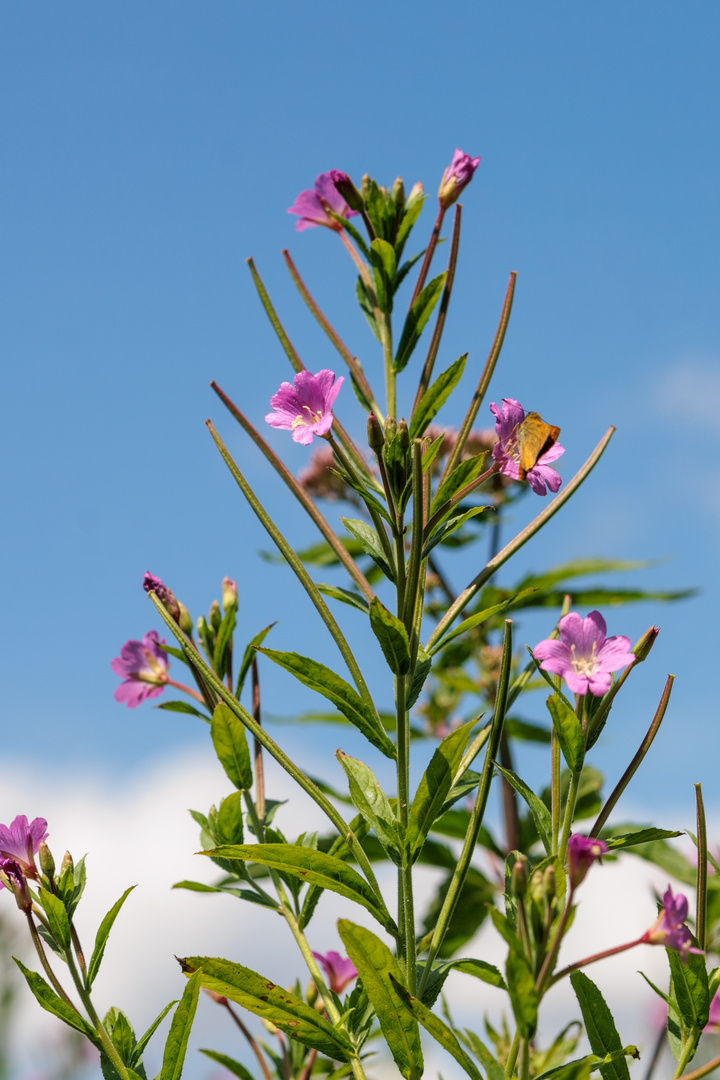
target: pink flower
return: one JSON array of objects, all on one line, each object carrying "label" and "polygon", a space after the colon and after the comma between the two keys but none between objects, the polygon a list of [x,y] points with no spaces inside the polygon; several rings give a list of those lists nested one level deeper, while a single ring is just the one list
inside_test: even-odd
[{"label": "pink flower", "polygon": [[129,640],[122,646],[120,656],[113,659],[111,665],[113,672],[125,680],[115,691],[114,696],[118,702],[125,702],[129,708],[137,707],[146,699],[161,694],[168,679],[167,671],[169,666],[168,656],[161,647],[165,643],[165,639],[160,642],[156,631],[152,630],[144,635],[143,641]]},{"label": "pink flower", "polygon": [[[555,441],[538,458],[522,477],[520,468],[521,452],[518,438],[520,425],[526,420],[526,415],[520,403],[514,399],[504,398],[500,407],[495,403],[490,404],[490,409],[496,419],[495,428],[498,440],[492,451],[494,460],[498,463],[500,472],[513,479],[526,479],[535,493],[542,496],[546,495],[548,489],[554,493],[560,488],[562,480],[559,474],[548,466],[564,453],[564,448]],[[529,414],[531,418],[538,414]],[[550,430],[551,425],[544,425]]]},{"label": "pink flower", "polygon": [[0,858],[0,870],[7,880],[7,887],[0,876],[0,888],[7,888],[14,894],[19,909],[27,914],[32,910],[32,900],[23,869],[17,860]]},{"label": "pink flower", "polygon": [[588,838],[578,834],[572,834],[569,839],[567,852],[569,879],[572,888],[576,888],[584,879],[590,867],[595,860],[601,861],[602,856],[607,853],[608,847],[605,842],[593,837]]},{"label": "pink flower", "polygon": [[313,955],[318,961],[324,970],[329,982],[330,988],[334,993],[339,994],[358,974],[351,960],[344,958],[335,951],[330,951],[324,955],[314,951]]},{"label": "pink flower", "polygon": [[442,210],[447,210],[457,199],[465,187],[469,184],[480,161],[480,157],[473,158],[458,149],[456,149],[449,167],[444,170],[438,194]]},{"label": "pink flower", "polygon": [[714,996],[710,1005],[708,1022],[704,1030],[706,1032],[717,1032],[720,1027],[720,992]]},{"label": "pink flower", "polygon": [[335,378],[334,372],[324,369],[314,375],[305,369],[295,375],[293,386],[284,381],[277,393],[272,396],[270,403],[275,412],[267,414],[265,420],[274,428],[292,431],[293,441],[306,445],[311,444],[315,435],[322,436],[329,432],[333,421],[332,406],[343,382],[344,377]]},{"label": "pink flower", "polygon": [[350,209],[333,182],[333,171],[322,173],[316,178],[313,190],[303,190],[288,211],[299,216],[300,220],[296,224],[296,229],[300,231],[321,225],[341,232],[342,226],[328,214],[329,210],[340,216],[347,218],[356,215],[356,211]]},{"label": "pink flower", "polygon": [[[9,827],[0,824],[0,858],[17,864],[23,873],[33,878],[38,877],[33,856],[37,853],[40,844],[47,836],[47,823],[45,819],[36,818],[30,823],[25,815],[18,815],[11,823]],[[9,875],[11,871],[3,867]]]},{"label": "pink flower", "polygon": [[702,950],[692,946],[692,937],[690,932],[684,924],[688,916],[688,901],[686,896],[680,893],[673,895],[671,887],[669,886],[663,897],[662,909],[656,922],[643,936],[642,941],[646,943],[663,945],[667,948],[679,951],[682,959],[685,963],[688,952],[701,954]]},{"label": "pink flower", "polygon": [[606,638],[606,623],[599,611],[593,611],[584,619],[577,613],[571,612],[559,621],[560,640],[547,639],[540,642],[533,650],[533,655],[543,670],[560,675],[574,694],[585,694],[589,690],[594,696],[601,697],[609,690],[611,683],[611,673],[626,667],[636,659],[630,650],[630,638],[620,635]]}]

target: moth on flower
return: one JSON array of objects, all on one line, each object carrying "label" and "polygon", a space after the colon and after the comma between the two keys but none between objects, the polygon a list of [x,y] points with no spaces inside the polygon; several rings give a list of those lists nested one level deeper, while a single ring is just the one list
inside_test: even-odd
[{"label": "moth on flower", "polygon": [[535,494],[545,496],[548,490],[554,493],[560,488],[562,481],[560,475],[549,465],[564,453],[564,448],[557,442],[561,428],[546,423],[537,412],[526,413],[516,399],[504,398],[501,407],[492,402],[490,409],[496,419],[495,430],[499,440],[493,448],[493,457],[504,475],[520,481],[527,480]]}]

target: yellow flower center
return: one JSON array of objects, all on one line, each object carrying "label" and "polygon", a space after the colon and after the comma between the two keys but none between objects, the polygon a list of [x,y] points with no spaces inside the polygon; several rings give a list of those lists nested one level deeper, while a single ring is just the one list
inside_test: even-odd
[{"label": "yellow flower center", "polygon": [[597,648],[597,642],[593,641],[591,653],[589,658],[584,656],[580,657],[576,656],[576,644],[571,644],[572,662],[572,666],[578,675],[589,678],[594,674],[597,664],[596,656]]},{"label": "yellow flower center", "polygon": [[321,420],[322,416],[321,412],[312,413],[308,405],[303,405],[302,408],[307,412],[308,416],[305,417],[299,414],[293,419],[291,427],[293,431],[300,426],[308,426],[317,423]]}]

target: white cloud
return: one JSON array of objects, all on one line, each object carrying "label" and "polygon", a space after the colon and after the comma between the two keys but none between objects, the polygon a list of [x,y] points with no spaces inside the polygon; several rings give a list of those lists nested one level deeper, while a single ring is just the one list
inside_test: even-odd
[{"label": "white cloud", "polygon": [[[702,439],[703,432],[720,433],[720,360],[688,356],[678,360],[660,375],[654,394],[657,406],[665,413],[692,425],[693,437]],[[697,424],[702,424],[699,432]]]},{"label": "white cloud", "polygon": [[[197,829],[186,808],[206,809],[229,791],[228,783],[212,754],[195,752],[153,765],[121,784],[99,781],[78,785],[33,765],[6,768],[0,800],[0,821],[8,822],[17,812],[48,818],[51,846],[58,861],[67,845],[77,857],[87,851],[89,883],[78,917],[79,934],[89,952],[101,917],[129,884],[138,883],[114,929],[96,988],[100,1008],[115,1004],[127,1011],[137,1030],[143,1030],[166,1002],[180,995],[184,982],[173,955],[221,955],[236,959],[286,985],[303,970],[294,944],[277,916],[229,897],[196,894],[169,888],[182,878],[212,880],[215,870],[197,855]],[[668,879],[660,872],[630,857],[592,870],[579,895],[581,902],[561,959],[562,964],[640,935],[655,918],[651,886],[664,890]],[[640,968],[661,985],[667,980],[664,950],[645,946],[598,964],[588,972],[598,982],[615,1012],[624,1042],[643,1042],[654,995],[636,971]],[[247,1061],[247,1053],[228,1026],[225,1012],[203,999],[193,1035],[185,1075],[190,1080],[218,1077],[217,1069],[196,1052],[198,1046],[210,1046]],[[485,1011],[497,1021],[504,1000],[500,992],[459,973],[445,985],[456,1020],[479,1028]],[[20,1058],[13,1080],[25,1080],[39,1040],[53,1038],[59,1023],[39,1011],[23,989],[23,1006],[13,1032]],[[292,793],[291,782],[270,763],[269,794],[282,798],[293,794],[293,810],[282,809],[277,822],[289,832],[325,827],[321,811],[302,794]],[[312,946],[322,950],[340,945],[334,922],[349,906],[337,896],[326,896],[309,932]],[[570,988],[563,985],[549,995],[542,1014],[541,1030],[549,1033],[579,1014]],[[465,952],[504,966],[504,947],[488,924]],[[453,1077],[455,1069],[442,1053],[428,1052],[428,1064]],[[429,897],[436,875],[429,873],[420,883],[419,900]],[[394,874],[389,868],[382,882],[391,890]]]}]

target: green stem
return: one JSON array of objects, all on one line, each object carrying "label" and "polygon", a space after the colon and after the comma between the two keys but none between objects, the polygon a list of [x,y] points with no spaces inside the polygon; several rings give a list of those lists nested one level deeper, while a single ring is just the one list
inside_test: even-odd
[{"label": "green stem", "polygon": [[580,769],[571,773],[571,777],[565,809],[562,831],[558,855],[559,858],[564,865],[573,819],[582,772],[582,767]]},{"label": "green stem", "polygon": [[30,912],[27,912],[27,919],[31,937],[42,966],[48,978],[58,995],[79,1015],[79,1011],[67,994],[52,969],[47,958],[43,944],[33,920]]},{"label": "green stem", "polygon": [[553,726],[551,734],[551,799],[552,849],[553,855],[557,855],[559,842],[561,799],[560,779],[561,775],[561,753],[559,740]]},{"label": "green stem", "polygon": [[707,905],[707,842],[706,819],[701,784],[695,783],[697,820],[697,871],[696,932],[699,948],[704,951],[706,947]]},{"label": "green stem", "polygon": [[682,1049],[675,1073],[673,1075],[673,1080],[681,1077],[686,1066],[693,1057],[697,1043],[697,1035],[698,1029],[694,1028],[685,1034],[685,1044]]},{"label": "green stem", "polygon": [[79,996],[82,1001],[91,1022],[96,1031],[101,1042],[105,1053],[123,1080],[130,1080],[127,1069],[99,1017],[93,1005],[90,994],[86,989],[75,964],[69,948],[64,955]]},{"label": "green stem", "polygon": [[496,555],[457,598],[435,628],[426,645],[428,649],[441,637],[457,616],[503,564],[523,546],[554,516],[581,485],[596,465],[610,440],[615,429],[611,426],[583,466],[568,484],[536,518]]},{"label": "green stem", "polygon": [[434,960],[442,943],[468,872],[485,812],[505,717],[508,685],[512,660],[512,620],[506,620],[503,644],[503,649],[493,721],[474,807],[465,837],[462,850],[455,869],[432,936],[420,989],[421,997]]},{"label": "green stem", "polygon": [[572,900],[574,891],[571,885],[568,891],[568,895],[566,905],[561,915],[555,935],[536,980],[536,986],[537,994],[541,997],[552,974],[561,942],[572,910]]},{"label": "green stem", "polygon": [[422,606],[423,597],[418,589],[422,562],[422,550],[425,514],[424,488],[422,466],[422,444],[420,440],[414,440],[412,448],[412,473],[413,517],[411,547],[408,568],[407,587],[403,612],[398,612],[399,617],[403,619],[410,638],[411,670],[413,669],[417,652],[418,640],[415,630],[417,606]]},{"label": "green stem", "polygon": [[[393,552],[386,534],[385,527],[380,516],[371,503],[365,502],[366,507],[382,545],[386,557],[390,565],[393,566]],[[340,462],[347,471],[349,476],[358,482],[360,482],[351,463],[330,433],[325,437]]]},{"label": "green stem", "polygon": [[393,365],[393,352],[391,318],[389,314],[383,313],[380,325],[382,341],[387,405],[387,414],[396,418],[396,377]]},{"label": "green stem", "polygon": [[360,695],[371,710],[375,711],[374,703],[353,653],[340,628],[307,570],[290,545],[265,510],[250,487],[214,428],[211,421],[207,421],[206,425],[230,471],[244,495],[251,508],[267,531],[305,589],[336,644],[346,664]]},{"label": "green stem", "polygon": [[525,1038],[521,1038],[520,1043],[520,1055],[519,1080],[529,1080],[529,1055],[530,1047],[529,1040]]},{"label": "green stem", "polygon": [[460,203],[456,204],[452,238],[447,272],[442,296],[430,344],[413,405],[414,412],[428,387],[439,348],[447,315],[454,280],[459,248],[462,207]]},{"label": "green stem", "polygon": [[[409,810],[409,729],[408,712],[406,706],[406,676],[398,675],[395,680],[398,755],[397,762],[398,814],[402,838],[407,834]],[[417,956],[415,931],[412,865],[403,843],[403,862],[400,872],[402,877],[401,888],[399,892],[399,916],[398,921],[404,941],[406,972],[409,992],[415,995],[417,986]]]},{"label": "green stem", "polygon": [[449,475],[459,460],[483,400],[500,354],[511,312],[517,273],[511,272],[508,284],[499,323],[492,346],[478,384],[463,422],[455,445],[445,465],[440,483]]},{"label": "green stem", "polygon": [[348,845],[376,895],[382,900],[382,894],[368,857],[352,830],[330,802],[317,787],[292,761],[234,696],[227,689],[205,662],[187,637],[167,613],[153,592],[149,596],[161,617],[182,647],[189,660],[199,669],[218,695],[258,741],[324,812]]},{"label": "green stem", "polygon": [[518,1054],[520,1039],[518,1030],[516,1031],[508,1056],[505,1069],[505,1076],[510,1079],[513,1075]]},{"label": "green stem", "polygon": [[720,1056],[713,1058],[713,1059],[702,1066],[688,1073],[681,1074],[681,1080],[699,1080],[708,1075],[720,1066]]},{"label": "green stem", "polygon": [[339,538],[319,510],[316,504],[286,466],[221,388],[213,381],[210,385],[234,417],[238,421],[262,452],[310,517],[338,558],[368,600],[372,600],[375,593]]}]

